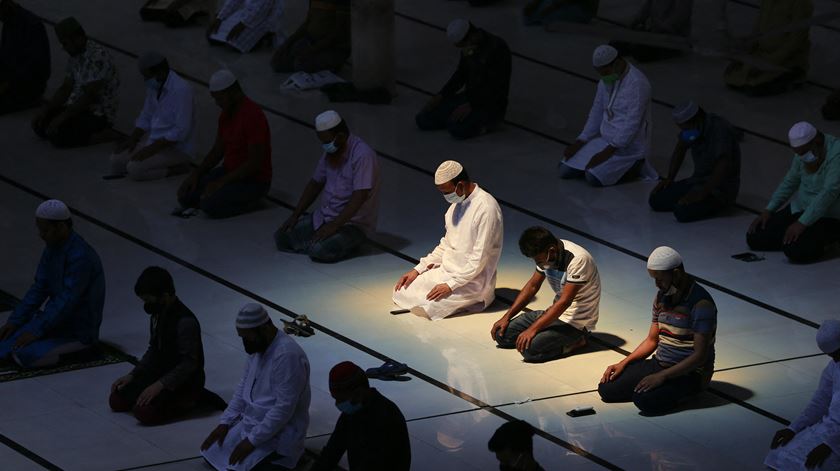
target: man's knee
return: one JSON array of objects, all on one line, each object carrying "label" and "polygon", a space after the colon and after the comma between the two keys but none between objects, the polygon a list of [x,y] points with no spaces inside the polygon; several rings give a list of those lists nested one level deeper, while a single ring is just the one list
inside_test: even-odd
[{"label": "man's knee", "polygon": [[133,409],[134,404],[129,401],[121,394],[117,391],[110,393],[109,400],[109,405],[112,411],[117,412],[127,412]]},{"label": "man's knee", "polygon": [[448,124],[447,128],[451,136],[457,140],[464,140],[473,138],[483,133],[484,129],[483,125],[473,123],[456,122]]},{"label": "man's knee", "polygon": [[600,397],[603,402],[608,403],[612,403],[623,402],[627,400],[621,395],[619,390],[616,386],[616,382],[606,382],[598,385],[598,392]]},{"label": "man's knee", "polygon": [[675,217],[678,222],[684,223],[693,222],[704,218],[696,210],[689,207],[685,205],[679,205],[679,204],[675,206],[673,213]]},{"label": "man's knee", "polygon": [[312,244],[308,252],[308,255],[311,260],[318,263],[335,263],[344,259],[346,255],[343,250],[337,250],[329,244],[321,241]]},{"label": "man's knee", "polygon": [[415,120],[416,124],[419,129],[427,131],[440,129],[441,127],[433,118],[430,112],[426,111],[421,111],[415,116]]},{"label": "man's knee", "polygon": [[660,415],[670,410],[672,404],[665,404],[658,395],[647,393],[635,393],[633,397],[633,403],[643,415]]},{"label": "man's knee", "polygon": [[151,404],[146,404],[148,405],[134,407],[132,412],[136,419],[143,425],[157,425],[164,422],[164,418],[160,411],[157,407]]},{"label": "man's knee", "polygon": [[650,207],[653,211],[660,212],[665,212],[673,210],[674,208],[673,202],[668,198],[663,195],[661,191],[655,192],[650,195],[648,201]]},{"label": "man's knee", "polygon": [[796,243],[788,244],[783,246],[783,252],[791,263],[800,264],[806,264],[816,262],[822,255],[825,247],[815,246],[811,244],[804,244],[800,242],[794,242]]},{"label": "man's knee", "polygon": [[587,183],[591,186],[596,187],[603,187],[604,185],[593,173],[587,170],[585,173],[585,179]]},{"label": "man's knee", "polygon": [[494,337],[498,348],[503,349],[512,349],[516,347],[516,335],[511,335],[507,330],[504,334],[496,333],[495,337]]}]

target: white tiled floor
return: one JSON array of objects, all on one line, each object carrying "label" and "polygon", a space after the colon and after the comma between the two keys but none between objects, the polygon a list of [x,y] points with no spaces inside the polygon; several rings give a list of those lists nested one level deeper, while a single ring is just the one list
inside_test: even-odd
[{"label": "white tiled floor", "polygon": [[[311,437],[329,433],[338,415],[327,392],[327,372],[334,363],[348,358],[366,367],[379,364],[378,354],[402,361],[444,387],[414,377],[406,383],[376,383],[376,387],[400,406],[409,422],[415,470],[493,469],[495,465],[485,443],[503,419],[450,392],[455,390],[536,425],[549,436],[535,438],[535,453],[546,469],[591,469],[599,466],[557,444],[565,441],[624,469],[758,469],[770,437],[780,424],[748,409],[707,393],[702,407],[659,418],[643,418],[628,404],[602,404],[593,391],[605,366],[622,358],[614,350],[593,348],[579,355],[544,365],[524,365],[515,352],[494,349],[488,330],[505,306],[498,302],[485,313],[432,323],[412,316],[388,316],[392,283],[412,265],[391,253],[370,249],[362,256],[337,265],[315,265],[303,257],[275,253],[270,235],[290,212],[270,202],[260,211],[228,221],[170,218],[177,179],[141,184],[99,179],[107,170],[107,146],[59,152],[34,139],[27,128],[31,113],[1,117],[0,175],[25,188],[0,181],[0,260],[13,269],[0,270],[0,289],[19,295],[26,290],[41,249],[30,217],[39,200],[24,188],[62,199],[102,224],[76,217],[76,229],[97,248],[105,264],[109,290],[101,338],[137,356],[146,346],[147,321],[131,291],[136,276],[148,263],[167,267],[175,276],[180,296],[199,316],[203,327],[208,387],[229,398],[245,359],[231,324],[231,314],[250,297],[263,297],[349,339],[347,343],[323,333],[300,341],[312,363]],[[166,52],[176,70],[204,81],[222,63],[236,72],[251,97],[270,109],[275,175],[271,195],[287,204],[295,202],[318,157],[318,145],[307,123],[326,106],[340,110],[355,131],[382,153],[383,197],[377,241],[417,259],[438,242],[445,206],[427,176],[444,157],[462,160],[479,182],[503,202],[506,242],[497,287],[518,290],[534,269],[515,246],[523,228],[545,223],[559,236],[584,245],[596,258],[604,289],[597,335],[612,345],[631,351],[646,334],[653,287],[641,259],[656,245],[671,244],[684,253],[689,271],[722,287],[818,323],[835,299],[837,259],[805,267],[789,265],[781,254],[766,254],[768,260],[747,265],[728,256],[746,250],[742,234],[753,216],[743,211],[692,225],[677,225],[670,215],[650,214],[645,202],[651,183],[639,182],[601,190],[557,180],[553,169],[564,145],[513,126],[473,141],[457,143],[444,134],[420,134],[413,126],[413,115],[427,97],[402,85],[391,107],[329,103],[320,93],[291,93],[280,90],[283,77],[267,71],[268,52],[240,55],[206,46],[198,28],[171,30],[137,21],[133,7],[107,0],[25,1],[21,2],[50,21],[75,14],[93,37],[134,54],[156,48]],[[65,469],[115,469],[140,466],[163,470],[206,469],[200,459],[153,465],[197,456],[197,444],[215,423],[212,415],[162,427],[140,428],[130,416],[109,413],[106,402],[109,383],[130,367],[126,363],[0,384],[0,433]],[[595,85],[588,55],[599,40],[523,28],[518,20],[519,3],[509,0],[491,8],[470,9],[465,2],[397,0],[397,78],[408,85],[433,92],[446,79],[456,56],[440,31],[413,19],[443,27],[454,16],[466,16],[507,39],[516,54],[509,121],[567,141],[574,138],[584,120]],[[719,77],[725,63],[720,59],[692,56],[643,67],[654,85],[655,165],[664,171],[673,140],[669,105],[691,96],[750,131],[743,142],[742,204],[760,208],[788,165],[791,152],[778,142],[792,121],[809,118],[830,133],[838,126],[821,121],[816,110],[827,92],[814,86],[765,100],[747,99],[725,90]],[[726,292],[710,289],[720,309],[716,367],[730,368],[816,353],[813,328]],[[719,372],[712,387],[790,421],[808,400],[826,359],[822,356]],[[128,130],[142,98],[142,83],[132,57],[114,50],[122,82],[118,128]],[[820,55],[840,34],[819,27],[814,33],[813,80],[834,85],[837,63]],[[209,146],[217,111],[204,86],[196,82],[201,149]],[[756,10],[730,1],[731,28],[745,31]],[[620,19],[633,12],[626,1],[602,0],[601,18]],[[30,469],[33,463],[7,447],[0,447],[3,469]],[[302,16],[305,1],[287,0],[289,28]],[[598,414],[572,420],[564,412],[580,405],[595,405]],[[553,297],[546,286],[530,306],[543,309]],[[54,70],[62,71],[65,57],[54,41]],[[308,443],[315,450],[327,439],[323,436]],[[732,430],[737,439],[719,434],[721,429]]]}]

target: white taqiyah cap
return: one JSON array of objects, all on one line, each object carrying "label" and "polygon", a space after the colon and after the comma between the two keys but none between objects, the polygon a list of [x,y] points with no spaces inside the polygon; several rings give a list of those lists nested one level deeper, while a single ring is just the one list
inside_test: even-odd
[{"label": "white taqiyah cap", "polygon": [[323,112],[316,117],[315,122],[315,127],[318,132],[329,130],[334,128],[340,124],[342,120],[341,116],[337,112],[332,110],[328,110]]},{"label": "white taqiyah cap", "polygon": [[164,56],[158,52],[154,51],[149,51],[140,56],[138,60],[138,67],[141,72],[145,71],[160,64],[166,60]]},{"label": "white taqiyah cap", "polygon": [[434,179],[435,185],[440,185],[451,181],[463,171],[463,166],[459,163],[453,160],[448,160],[440,164],[435,173]]},{"label": "white taqiyah cap", "polygon": [[594,67],[602,67],[608,65],[617,59],[618,55],[618,51],[614,47],[607,45],[600,45],[594,50],[592,58],[592,62]]},{"label": "white taqiyah cap", "polygon": [[687,101],[675,107],[672,113],[672,116],[676,124],[682,124],[690,120],[696,116],[699,110],[699,106],[692,101]]},{"label": "white taqiyah cap", "polygon": [[470,22],[464,19],[454,19],[449,24],[447,28],[447,37],[454,45],[464,40],[469,32],[471,26]]},{"label": "white taqiyah cap", "polygon": [[235,84],[237,80],[234,74],[230,71],[226,69],[220,69],[211,76],[209,83],[209,92],[217,92],[225,90]]},{"label": "white taqiyah cap", "polygon": [[647,264],[648,269],[656,271],[664,271],[676,269],[683,264],[683,260],[681,256],[677,251],[670,247],[665,246],[661,246],[653,250],[648,259]]},{"label": "white taqiyah cap", "polygon": [[52,199],[43,202],[36,208],[36,218],[54,221],[64,221],[71,218],[71,214],[67,206],[59,200]]},{"label": "white taqiyah cap", "polygon": [[817,129],[810,123],[803,121],[793,125],[788,134],[790,145],[795,148],[805,145],[812,141],[817,135]]},{"label": "white taqiyah cap", "polygon": [[830,354],[840,350],[840,320],[833,319],[823,321],[817,333],[816,339],[819,349],[827,354]]},{"label": "white taqiyah cap", "polygon": [[242,329],[250,329],[255,328],[270,322],[270,319],[267,312],[263,306],[257,303],[248,303],[239,310],[236,321],[236,327]]}]

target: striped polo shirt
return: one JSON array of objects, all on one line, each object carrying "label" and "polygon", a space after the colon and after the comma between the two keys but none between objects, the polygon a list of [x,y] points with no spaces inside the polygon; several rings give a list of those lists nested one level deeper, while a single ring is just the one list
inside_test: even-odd
[{"label": "striped polo shirt", "polygon": [[715,304],[710,295],[703,287],[692,281],[688,289],[688,293],[682,299],[674,301],[671,297],[658,292],[653,308],[653,315],[652,322],[657,323],[659,327],[659,340],[655,358],[662,363],[669,364],[676,364],[688,357],[694,352],[694,337],[695,333],[709,334],[712,338],[707,363],[701,369],[713,367],[715,357],[714,342],[717,312]]}]

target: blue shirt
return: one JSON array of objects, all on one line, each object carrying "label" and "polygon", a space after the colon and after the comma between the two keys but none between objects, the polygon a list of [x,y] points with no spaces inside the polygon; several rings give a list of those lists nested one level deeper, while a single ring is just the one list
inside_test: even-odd
[{"label": "blue shirt", "polygon": [[[95,343],[98,339],[104,304],[105,292],[105,281],[103,269],[98,254],[75,231],[61,246],[45,248],[38,266],[34,282],[23,299],[16,307],[8,322],[19,327],[27,324],[26,329],[40,338],[65,338],[74,339],[86,344]],[[39,310],[46,300],[43,311]]]}]

